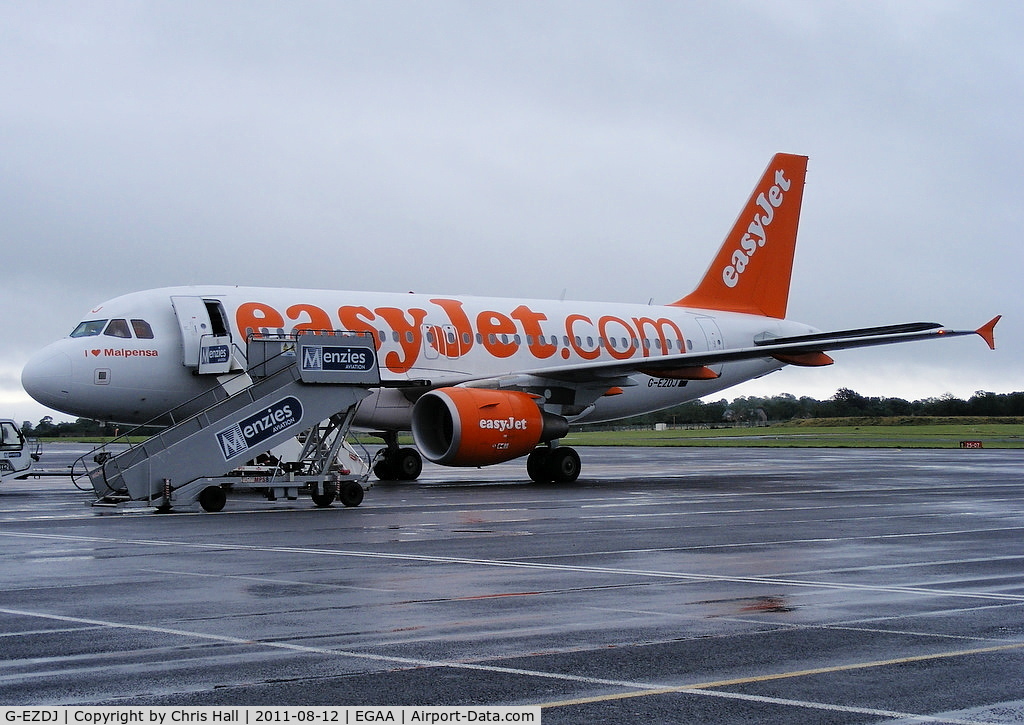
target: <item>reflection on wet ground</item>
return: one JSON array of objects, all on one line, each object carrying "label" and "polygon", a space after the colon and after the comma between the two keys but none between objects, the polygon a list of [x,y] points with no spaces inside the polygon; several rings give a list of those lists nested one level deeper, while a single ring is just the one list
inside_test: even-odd
[{"label": "reflection on wet ground", "polygon": [[308,500],[268,502],[255,496],[233,496],[221,514],[96,514],[66,478],[15,481],[0,490],[0,697],[3,704],[543,704],[545,723],[622,719],[698,722],[877,722],[935,718],[944,722],[1007,722],[1023,713],[1020,674],[1024,667],[1024,456],[1019,451],[910,451],[586,448],[582,479],[574,486],[530,486],[521,463],[461,471],[428,466],[420,483],[376,485],[359,508],[316,509]]}]

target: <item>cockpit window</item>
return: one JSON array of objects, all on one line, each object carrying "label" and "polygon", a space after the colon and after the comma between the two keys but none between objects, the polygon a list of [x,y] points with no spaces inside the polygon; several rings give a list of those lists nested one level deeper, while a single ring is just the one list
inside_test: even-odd
[{"label": "cockpit window", "polygon": [[112,319],[104,331],[104,335],[113,337],[124,338],[131,338],[131,333],[127,321],[124,319]]},{"label": "cockpit window", "polygon": [[149,323],[141,319],[133,319],[129,321],[121,318],[109,320],[104,319],[100,320],[82,321],[72,332],[70,337],[76,338],[96,336],[102,334],[107,336],[130,339],[134,336],[139,339],[154,339],[154,333]]},{"label": "cockpit window", "polygon": [[100,334],[108,321],[104,318],[103,320],[83,321],[71,333],[70,337],[75,338],[96,336]]},{"label": "cockpit window", "polygon": [[150,324],[144,320],[138,319],[131,319],[131,325],[136,337],[140,339],[154,339],[154,334]]}]

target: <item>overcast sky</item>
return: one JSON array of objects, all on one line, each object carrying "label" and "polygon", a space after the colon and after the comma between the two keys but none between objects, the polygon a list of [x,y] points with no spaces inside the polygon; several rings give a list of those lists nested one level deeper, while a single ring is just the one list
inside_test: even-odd
[{"label": "overcast sky", "polygon": [[1022,299],[1024,195],[1024,4],[1017,2],[468,2],[29,2],[0,3],[0,305],[0,416],[35,421],[49,413],[20,389],[20,370],[32,352],[68,333],[93,305],[128,291],[196,282],[307,287],[667,303],[694,287],[773,153],[783,151],[810,156],[789,315],[825,330],[923,320],[971,330],[1002,312],[994,354],[976,337],[836,353],[832,368],[783,371],[724,395],[792,393],[827,398],[843,385],[864,394],[913,398],[1024,390]]}]

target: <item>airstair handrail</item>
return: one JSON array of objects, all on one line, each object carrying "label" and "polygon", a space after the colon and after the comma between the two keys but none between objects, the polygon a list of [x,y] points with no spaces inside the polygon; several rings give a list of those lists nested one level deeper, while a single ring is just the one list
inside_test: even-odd
[{"label": "airstair handrail", "polygon": [[[294,345],[288,347],[288,342],[295,343],[300,336],[311,335],[357,337],[377,341],[373,333],[361,331],[319,330],[296,330],[291,333],[277,332],[264,332],[250,333],[247,337],[247,347],[256,342],[283,343],[279,352],[268,357],[264,356],[257,362],[252,360],[251,350],[243,357],[247,366],[246,370],[230,377],[223,375],[219,377],[220,385],[213,386],[183,403],[152,419],[104,443],[79,457],[70,468],[73,484],[82,491],[90,490],[79,485],[77,478],[90,475],[90,488],[96,490],[87,459],[91,458],[102,470],[103,484],[108,490],[100,496],[123,494],[123,490],[110,485],[105,464],[118,456],[127,456],[129,461],[126,469],[136,461],[129,453],[136,450],[145,458],[175,442],[165,440],[172,430],[192,421],[195,427],[203,428],[211,423],[207,414],[209,409],[230,400],[248,396],[252,401],[255,389],[267,389],[299,379]],[[145,441],[133,443],[131,437],[138,437],[140,430],[161,426],[163,430],[148,436]],[[228,393],[224,386],[244,377],[248,384],[234,393]],[[274,370],[268,374],[261,375],[255,383],[252,379],[253,372],[257,366],[263,371]],[[268,367],[268,363],[290,356],[286,364]],[[110,449],[115,447],[125,446],[116,452]],[[288,378],[282,383],[277,382],[283,377]]]}]

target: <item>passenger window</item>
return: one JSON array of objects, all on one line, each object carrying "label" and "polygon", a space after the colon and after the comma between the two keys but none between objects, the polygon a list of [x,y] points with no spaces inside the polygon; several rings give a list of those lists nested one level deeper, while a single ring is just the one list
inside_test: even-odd
[{"label": "passenger window", "polygon": [[99,335],[102,331],[108,320],[104,319],[102,320],[84,321],[79,324],[69,336],[75,338],[95,336]]},{"label": "passenger window", "polygon": [[111,320],[103,335],[121,338],[131,338],[131,333],[127,321],[123,319],[115,319]]},{"label": "passenger window", "polygon": [[153,339],[154,335],[151,326],[145,320],[137,319],[131,319],[131,326],[134,332],[136,338],[143,339]]}]

